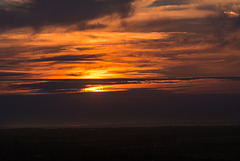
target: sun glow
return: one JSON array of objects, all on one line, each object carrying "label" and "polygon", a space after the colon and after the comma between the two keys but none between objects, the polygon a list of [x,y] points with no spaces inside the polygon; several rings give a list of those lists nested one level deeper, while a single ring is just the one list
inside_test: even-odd
[{"label": "sun glow", "polygon": [[101,86],[97,86],[85,88],[86,89],[81,90],[81,92],[105,92],[105,91],[102,85]]}]

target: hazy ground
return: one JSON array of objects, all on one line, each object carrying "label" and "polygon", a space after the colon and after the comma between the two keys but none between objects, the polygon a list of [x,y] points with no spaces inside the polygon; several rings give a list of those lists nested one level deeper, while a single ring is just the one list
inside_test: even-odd
[{"label": "hazy ground", "polygon": [[231,161],[240,161],[240,127],[229,127],[171,127],[149,128],[86,128],[64,129],[4,129],[0,130],[0,161],[57,161],[61,160],[72,161],[95,161],[99,160],[120,161],[140,161],[144,160],[149,161]]}]

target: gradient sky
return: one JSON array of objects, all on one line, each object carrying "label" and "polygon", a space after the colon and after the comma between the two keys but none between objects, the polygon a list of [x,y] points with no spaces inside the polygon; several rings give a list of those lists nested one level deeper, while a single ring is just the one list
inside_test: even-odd
[{"label": "gradient sky", "polygon": [[[42,99],[47,99],[47,95],[58,94],[58,95],[78,94],[79,99],[85,97],[84,93],[97,93],[110,99],[117,100],[119,92],[127,95],[123,98],[127,103],[133,94],[137,98],[145,98],[147,102],[152,101],[160,108],[167,108],[161,106],[157,98],[167,95],[174,100],[182,97],[185,101],[181,107],[187,103],[188,97],[195,97],[200,100],[208,95],[212,100],[204,105],[204,109],[213,105],[218,95],[225,96],[223,100],[238,103],[240,89],[240,0],[112,0],[0,0],[0,98],[5,102],[2,113],[6,116],[1,125],[22,125],[28,123],[18,123],[26,118],[30,119],[31,112],[27,115],[19,114],[19,119],[15,120],[11,112],[17,110],[6,110],[9,103],[5,97],[18,100],[23,95],[32,99],[35,95],[37,103]],[[221,106],[216,102],[223,114],[227,112],[240,115],[239,111],[231,111],[231,107]],[[19,104],[10,104],[26,111],[28,106],[32,105],[27,100]],[[150,112],[155,115],[152,109],[147,110],[145,106],[140,106],[144,113]],[[60,120],[58,124],[72,124],[68,119]],[[203,110],[201,119],[195,122],[201,122],[208,111]],[[218,124],[225,115],[212,120]],[[135,114],[130,109],[129,116],[135,118]],[[231,123],[238,123],[240,119],[232,119]],[[131,101],[125,108],[135,106]],[[86,101],[82,106],[87,107],[91,105]],[[48,112],[43,110],[40,119]],[[178,108],[178,105],[172,105],[170,109]],[[49,103],[48,108],[57,108]],[[178,116],[172,118],[176,124]],[[91,112],[88,111],[86,115],[90,118]],[[61,107],[61,110],[65,111],[67,107]],[[59,115],[55,118],[65,118]],[[149,99],[151,95],[155,100]],[[141,104],[136,101],[136,106]],[[109,116],[114,114],[109,111]],[[75,124],[82,122],[77,120]],[[221,121],[225,124],[229,121]],[[147,98],[143,97],[147,93]],[[170,110],[167,116],[171,114]]]}]

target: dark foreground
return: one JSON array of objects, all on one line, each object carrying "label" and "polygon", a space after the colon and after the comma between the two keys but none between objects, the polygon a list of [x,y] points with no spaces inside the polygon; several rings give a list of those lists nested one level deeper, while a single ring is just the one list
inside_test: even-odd
[{"label": "dark foreground", "polygon": [[100,160],[107,161],[240,161],[240,127],[161,127],[159,128],[99,128],[95,129],[91,128],[67,129],[16,129],[0,130],[0,161],[59,161],[63,160],[68,161],[96,161]]}]

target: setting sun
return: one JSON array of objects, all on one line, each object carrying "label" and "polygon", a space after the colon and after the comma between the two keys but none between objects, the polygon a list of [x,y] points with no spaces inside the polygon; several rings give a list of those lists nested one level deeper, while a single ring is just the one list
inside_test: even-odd
[{"label": "setting sun", "polygon": [[102,85],[101,86],[97,86],[86,88],[80,91],[83,92],[105,92],[105,91]]}]

